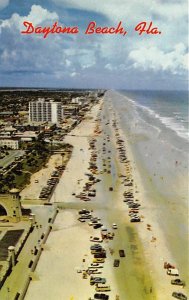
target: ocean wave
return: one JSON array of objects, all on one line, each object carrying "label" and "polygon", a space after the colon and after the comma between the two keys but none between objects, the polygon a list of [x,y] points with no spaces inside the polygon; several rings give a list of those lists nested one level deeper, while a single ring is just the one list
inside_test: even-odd
[{"label": "ocean wave", "polygon": [[[159,121],[165,126],[170,129],[174,131],[177,135],[187,141],[188,141],[189,135],[187,128],[188,121],[181,116],[181,113],[175,111],[173,115],[177,115],[177,117],[168,117],[162,116],[158,113],[156,112],[152,109],[137,102],[132,98],[131,98],[128,96],[118,92],[114,92],[115,97],[117,95],[121,96],[122,99],[127,99],[125,100],[135,108],[137,108],[141,109],[147,113],[149,115]],[[186,126],[182,125],[185,124],[186,124]],[[154,128],[155,126],[157,130],[157,128],[155,125]]]},{"label": "ocean wave", "polygon": [[[187,130],[182,124],[177,123],[173,117],[167,117],[161,116],[156,112],[150,108],[147,107],[140,104],[131,99],[127,99],[130,101],[137,107],[148,113],[148,114],[156,119],[157,119],[168,128],[172,129],[171,130],[175,131],[177,135],[183,138],[188,141],[189,136],[189,132]],[[187,121],[182,119],[183,120],[179,119],[182,123],[187,123]]]}]

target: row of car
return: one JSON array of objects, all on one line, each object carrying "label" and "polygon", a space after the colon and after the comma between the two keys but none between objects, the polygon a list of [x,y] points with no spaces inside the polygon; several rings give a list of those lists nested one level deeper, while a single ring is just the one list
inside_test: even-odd
[{"label": "row of car", "polygon": [[58,178],[50,178],[47,182],[47,186],[43,187],[40,193],[39,198],[42,199],[46,199],[51,195],[54,188],[55,187],[59,180]]},{"label": "row of car", "polygon": [[[171,284],[174,285],[180,286],[184,287],[185,286],[185,282],[179,278],[177,277],[179,277],[179,273],[178,269],[175,268],[175,266],[169,263],[165,262],[164,265],[164,270],[165,268],[168,275],[176,277],[176,278],[171,280]],[[177,292],[173,292],[172,295],[174,298],[182,300],[187,300],[187,296],[181,292],[179,291]]]},{"label": "row of car", "polygon": [[124,199],[123,201],[127,204],[129,209],[130,209],[129,212],[130,222],[140,222],[141,220],[140,216],[137,214],[139,214],[139,210],[140,204],[136,201],[134,201],[134,196],[132,191],[126,191],[123,193]]},{"label": "row of car", "polygon": [[[122,140],[121,136],[120,136],[116,121],[114,121],[113,126],[114,128],[115,126],[116,136],[116,142],[118,145],[117,150],[118,148],[119,154],[120,162],[125,164],[126,170],[127,175],[122,175],[123,179],[123,181],[122,183],[128,188],[133,187],[133,180],[131,176],[131,174],[130,161],[127,159],[125,146],[124,144],[124,140]],[[133,191],[128,189],[128,190],[123,193],[124,199],[123,201],[126,202],[130,210],[129,214],[130,220],[130,222],[140,222],[141,220],[140,216],[138,215],[139,211],[139,208],[140,204],[136,201],[134,201],[134,198]]]},{"label": "row of car", "polygon": [[59,179],[65,168],[64,166],[59,166],[51,173],[51,177],[52,178],[48,179],[47,184],[45,187],[43,187],[40,193],[39,197],[40,199],[44,199],[44,200],[49,198],[58,182],[59,182]]},{"label": "row of car", "polygon": [[[92,262],[88,269],[89,274],[92,274],[90,278],[90,285],[95,285],[95,291],[98,292],[109,292],[111,289],[109,285],[106,285],[106,278],[98,276],[94,276],[93,274],[100,274],[103,267],[103,263],[105,262],[106,254],[106,250],[103,248],[102,243],[103,240],[99,237],[94,236],[90,236],[90,241],[94,243],[90,247],[91,253],[94,257]],[[95,293],[94,295],[94,299],[101,299],[108,300],[110,296],[104,293]]]}]

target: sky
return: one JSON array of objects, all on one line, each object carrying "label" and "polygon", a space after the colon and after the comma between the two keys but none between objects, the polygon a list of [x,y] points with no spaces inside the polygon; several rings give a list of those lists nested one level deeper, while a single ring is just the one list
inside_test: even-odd
[{"label": "sky", "polygon": [[[7,87],[90,88],[115,89],[145,89],[182,90],[188,88],[188,14],[187,0],[81,0],[0,0],[0,87]],[[49,34],[45,39],[43,34],[20,34],[26,28],[23,23],[25,21],[32,23],[34,27],[52,27],[55,22],[62,27],[76,26],[80,29],[78,34]],[[85,32],[88,25],[91,21],[96,21],[96,27],[117,27],[120,20],[127,33],[126,35],[118,34],[94,34],[86,35]],[[145,21],[148,27],[152,20],[152,27],[157,27],[161,34],[140,34],[134,29],[138,24]]]}]

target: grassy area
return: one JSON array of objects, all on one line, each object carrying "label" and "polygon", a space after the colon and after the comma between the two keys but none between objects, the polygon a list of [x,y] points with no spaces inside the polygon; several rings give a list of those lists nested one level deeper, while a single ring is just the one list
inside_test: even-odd
[{"label": "grassy area", "polygon": [[[51,156],[51,151],[56,150],[61,150],[66,153],[67,151],[71,151],[71,146],[67,144],[52,145],[44,143],[43,141],[37,141],[37,142],[27,145],[26,152],[27,153],[25,158],[19,162],[18,162],[17,166],[8,173],[5,175],[0,174],[0,193],[4,193],[9,191],[11,188],[15,187],[19,189],[23,189],[30,181],[30,178],[32,174],[38,171],[43,167],[45,166],[48,161],[50,156]],[[67,160],[67,156],[65,156],[64,159]]]},{"label": "grassy area", "polygon": [[42,141],[38,141],[31,143],[27,144],[24,150],[26,151],[26,155],[24,159],[19,161],[15,167],[10,171],[6,174],[0,174],[0,193],[4,193],[10,190],[11,188],[16,187],[20,189],[21,189],[29,182],[31,174],[37,171],[46,164],[50,156],[50,150],[49,145],[45,143]]}]

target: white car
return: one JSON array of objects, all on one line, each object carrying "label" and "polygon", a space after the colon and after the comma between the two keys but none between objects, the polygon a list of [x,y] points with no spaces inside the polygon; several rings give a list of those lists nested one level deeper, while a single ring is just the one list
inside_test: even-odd
[{"label": "white car", "polygon": [[112,226],[113,229],[117,229],[118,228],[116,223],[113,223]]},{"label": "white car", "polygon": [[92,242],[96,242],[101,243],[102,241],[102,239],[98,237],[90,237],[90,241]]}]

